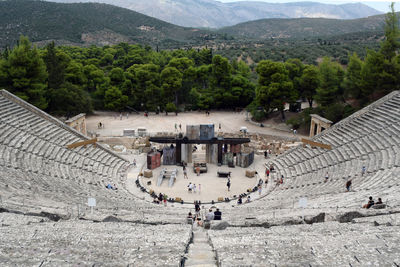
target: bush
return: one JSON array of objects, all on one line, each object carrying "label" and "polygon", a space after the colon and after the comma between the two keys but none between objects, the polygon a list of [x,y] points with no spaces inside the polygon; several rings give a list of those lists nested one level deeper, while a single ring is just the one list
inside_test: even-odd
[{"label": "bush", "polygon": [[246,110],[250,112],[252,116],[252,120],[259,122],[266,118],[268,114],[266,113],[265,112],[255,100],[249,104],[246,108]]},{"label": "bush", "polygon": [[260,110],[256,110],[253,112],[251,112],[252,116],[252,119],[257,122],[260,122],[266,118],[266,113],[264,111]]},{"label": "bush", "polygon": [[300,115],[301,116],[291,118],[286,121],[287,126],[288,125],[291,125],[292,130],[293,129],[297,129],[295,130],[299,129],[303,122],[304,117]]},{"label": "bush", "polygon": [[165,108],[167,112],[176,112],[177,110],[177,109],[174,103],[168,102],[170,103],[167,103]]}]

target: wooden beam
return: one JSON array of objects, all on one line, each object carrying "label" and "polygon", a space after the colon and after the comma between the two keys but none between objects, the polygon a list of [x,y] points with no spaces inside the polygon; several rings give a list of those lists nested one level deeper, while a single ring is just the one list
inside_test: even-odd
[{"label": "wooden beam", "polygon": [[71,144],[67,145],[66,147],[70,149],[75,148],[81,146],[85,146],[91,144],[93,144],[95,147],[97,140],[97,138],[92,139],[78,142]]},{"label": "wooden beam", "polygon": [[319,147],[330,150],[332,149],[332,146],[330,145],[317,142],[313,141],[303,138],[301,140],[305,146],[305,144],[309,144],[312,147]]}]

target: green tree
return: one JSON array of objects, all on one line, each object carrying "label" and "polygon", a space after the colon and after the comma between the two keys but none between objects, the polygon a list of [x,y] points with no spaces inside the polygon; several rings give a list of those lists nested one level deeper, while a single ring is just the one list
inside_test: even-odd
[{"label": "green tree", "polygon": [[121,68],[113,68],[109,74],[110,80],[112,85],[116,86],[120,86],[125,80],[124,74],[124,70]]},{"label": "green tree", "polygon": [[362,96],[362,92],[363,80],[361,74],[362,69],[363,67],[363,63],[356,53],[353,53],[350,57],[343,83],[343,85],[345,92],[345,96],[350,97],[356,98],[357,99],[361,97]]},{"label": "green tree", "polygon": [[378,52],[373,51],[369,50],[363,66],[361,71],[362,83],[361,91],[364,98],[364,102],[368,102],[368,100],[373,100],[378,98],[383,95],[395,90],[399,90],[399,80],[400,66],[395,59],[390,60],[386,59],[384,55]]},{"label": "green tree", "polygon": [[302,75],[299,80],[299,91],[301,95],[301,96],[306,98],[309,104],[309,107],[312,108],[314,97],[316,93],[316,89],[319,87],[320,81],[319,77],[318,68],[312,65],[307,65],[304,69]]},{"label": "green tree", "polygon": [[380,53],[384,54],[385,59],[389,60],[393,58],[396,54],[397,50],[400,48],[399,37],[400,35],[398,23],[399,23],[399,19],[394,9],[394,2],[392,2],[390,7],[391,11],[386,15],[385,22],[385,40],[382,42],[381,47]]},{"label": "green tree", "polygon": [[[160,81],[159,66],[149,63],[151,64],[134,65],[127,69],[126,78],[131,81],[132,95],[134,95],[137,100],[134,107],[138,109],[144,109],[157,107],[161,103],[165,103],[162,98],[161,94],[157,93],[160,92]],[[152,107],[147,107],[147,103],[152,104]],[[155,91],[157,94],[153,94]]]},{"label": "green tree", "polygon": [[299,94],[300,96],[300,78],[302,75],[304,69],[304,65],[303,64],[299,59],[295,58],[296,59],[288,59],[285,63],[285,67],[288,71],[289,78],[293,83],[294,88]]},{"label": "green tree", "polygon": [[289,80],[289,72],[285,67],[284,63],[278,62],[274,62],[267,60],[262,60],[258,65],[256,69],[259,76],[258,83],[258,87],[256,93],[257,102],[260,103],[267,112],[277,109],[281,112],[283,121],[285,118],[284,111],[284,107],[285,103],[291,102],[296,100],[297,96],[296,92],[293,87],[293,83]]},{"label": "green tree", "polygon": [[177,110],[177,109],[174,103],[170,102],[168,103],[167,103],[165,108],[166,112],[176,112]]},{"label": "green tree", "polygon": [[169,102],[171,102],[175,101],[176,106],[177,104],[177,95],[182,85],[182,77],[183,77],[182,73],[178,71],[175,67],[165,67],[161,73],[162,88],[163,90],[164,99]]},{"label": "green tree", "polygon": [[67,66],[65,70],[65,81],[73,84],[78,85],[83,87],[87,82],[87,79],[84,73],[83,64],[75,61],[76,60],[71,60]]},{"label": "green tree", "polygon": [[105,93],[105,99],[104,97],[105,107],[108,109],[116,111],[120,111],[125,108],[126,105],[128,101],[128,97],[122,94],[122,93],[117,87],[113,86],[111,86]]},{"label": "green tree", "polygon": [[342,100],[343,92],[341,85],[344,77],[344,72],[341,66],[336,62],[332,62],[328,57],[324,57],[323,61],[320,63],[319,67],[320,85],[317,89],[315,98],[320,106],[327,106],[331,104],[335,103],[339,100]]},{"label": "green tree", "polygon": [[66,68],[69,63],[71,59],[65,52],[56,50],[54,42],[52,42],[46,46],[46,50],[43,58],[46,65],[47,70],[48,74],[48,88],[54,89],[58,89],[65,81],[65,76]]},{"label": "green tree", "polygon": [[19,43],[10,53],[7,59],[0,61],[0,86],[6,89],[41,109],[46,109],[48,105],[48,102],[45,96],[46,94],[46,81],[47,77],[46,66],[43,60],[40,56],[37,47],[32,47],[27,37],[21,36]]},{"label": "green tree", "polygon": [[94,65],[90,64],[83,67],[83,72],[86,78],[86,82],[85,89],[89,92],[95,92],[99,87],[100,86],[108,82],[103,71],[99,68]]},{"label": "green tree", "polygon": [[80,113],[90,113],[92,110],[92,106],[91,99],[87,92],[81,89],[81,87],[73,84],[69,82],[65,82],[58,88],[50,91],[50,99],[51,97],[50,108],[52,113],[58,115],[65,115],[68,117],[70,117]]},{"label": "green tree", "polygon": [[217,55],[213,57],[212,64],[212,68],[211,72],[212,76],[211,78],[212,84],[215,87],[223,88],[227,90],[230,89],[231,83],[231,67],[228,60],[219,55]]}]

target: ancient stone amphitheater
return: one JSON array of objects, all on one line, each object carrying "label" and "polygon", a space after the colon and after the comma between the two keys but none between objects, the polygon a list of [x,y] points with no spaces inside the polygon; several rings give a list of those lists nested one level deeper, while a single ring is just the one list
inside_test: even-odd
[{"label": "ancient stone amphitheater", "polygon": [[[239,206],[231,203],[219,204],[223,212],[223,222],[213,222],[209,231],[186,222],[186,215],[192,206],[177,204],[166,207],[148,202],[140,191],[128,190],[127,183],[128,162],[100,145],[68,149],[65,145],[88,139],[61,122],[6,91],[0,90],[0,237],[0,266],[68,266],[72,265],[109,266],[364,266],[368,265],[399,266],[400,262],[400,207],[400,198],[398,194],[400,187],[400,92],[396,91],[360,111],[313,138],[314,141],[331,144],[333,150],[305,147],[295,148],[267,163],[276,165],[274,177],[284,176],[284,184],[269,187],[260,197],[254,192],[254,201]],[[361,209],[369,196],[381,197],[387,206],[383,209]],[[87,204],[89,196],[95,198],[97,203],[93,213]],[[352,179],[352,190],[346,193],[345,182]],[[117,184],[118,190],[105,189],[107,183]],[[299,199],[307,200],[307,206],[299,207]],[[328,181],[324,182],[327,171],[329,175]],[[361,175],[363,165],[367,171]]]}]

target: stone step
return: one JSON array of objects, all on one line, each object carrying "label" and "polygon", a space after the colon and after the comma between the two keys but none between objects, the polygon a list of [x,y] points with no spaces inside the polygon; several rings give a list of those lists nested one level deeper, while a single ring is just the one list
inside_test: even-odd
[{"label": "stone step", "polygon": [[189,259],[185,261],[185,267],[191,266],[192,267],[216,267],[217,265],[215,260],[195,260]]},{"label": "stone step", "polygon": [[206,267],[217,266],[216,261],[215,253],[212,248],[209,242],[209,239],[206,232],[202,229],[199,229],[193,232],[193,243],[189,245],[189,250],[186,256],[188,258],[185,262],[185,266],[196,266],[201,267],[199,266]]},{"label": "stone step", "polygon": [[196,248],[193,249],[188,252],[190,253],[186,254],[192,259],[213,259],[215,255],[213,251],[210,250],[210,248],[206,249],[200,249],[196,247]]}]

